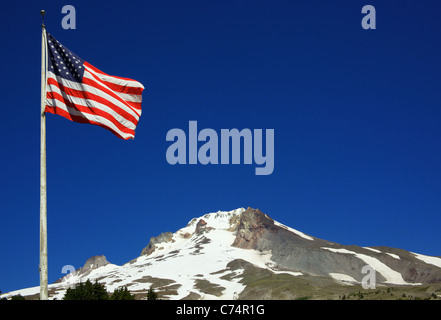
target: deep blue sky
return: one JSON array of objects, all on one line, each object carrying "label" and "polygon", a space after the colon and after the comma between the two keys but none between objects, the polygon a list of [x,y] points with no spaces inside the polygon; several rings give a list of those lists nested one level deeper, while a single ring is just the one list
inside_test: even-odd
[{"label": "deep blue sky", "polygon": [[[39,241],[40,55],[41,32],[39,10],[46,9],[46,28],[58,40],[83,59],[110,74],[136,79],[145,85],[143,110],[134,141],[123,141],[100,127],[75,123],[54,115],[47,115],[48,230],[49,283],[61,277],[64,264],[80,268],[90,256],[104,254],[111,263],[122,264],[138,256],[150,237],[184,227],[190,219],[210,212],[251,206],[260,209],[278,221],[311,235],[340,243],[367,246],[385,245],[429,255],[441,256],[440,226],[441,222],[441,5],[439,1],[394,0],[211,1],[106,1],[24,1],[4,3],[0,27],[3,48],[0,52],[2,64],[2,124],[0,131],[2,139],[0,207],[0,288],[3,292],[38,285]],[[200,129],[275,129],[275,169],[271,176],[255,176],[254,165],[169,165],[166,160],[166,132],[174,127],[187,131],[189,120],[197,120]],[[366,4],[374,5],[377,12],[377,30],[363,30],[361,8]],[[76,7],[76,30],[63,30],[61,9],[66,3]]]}]

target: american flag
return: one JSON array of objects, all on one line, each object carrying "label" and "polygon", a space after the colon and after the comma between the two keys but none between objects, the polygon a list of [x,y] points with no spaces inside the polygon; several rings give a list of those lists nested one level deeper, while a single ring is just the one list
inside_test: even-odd
[{"label": "american flag", "polygon": [[46,98],[45,112],[56,114],[75,122],[94,124],[106,128],[122,139],[134,139],[135,130],[141,115],[141,106],[143,85],[137,81],[131,79],[108,75],[82,59],[64,46],[47,32],[47,47],[48,51]]}]

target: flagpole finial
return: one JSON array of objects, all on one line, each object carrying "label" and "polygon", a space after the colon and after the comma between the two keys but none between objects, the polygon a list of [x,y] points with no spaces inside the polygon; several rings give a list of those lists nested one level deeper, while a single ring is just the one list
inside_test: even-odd
[{"label": "flagpole finial", "polygon": [[45,10],[41,10],[40,13],[42,17],[42,27],[45,27],[44,22],[44,20]]}]

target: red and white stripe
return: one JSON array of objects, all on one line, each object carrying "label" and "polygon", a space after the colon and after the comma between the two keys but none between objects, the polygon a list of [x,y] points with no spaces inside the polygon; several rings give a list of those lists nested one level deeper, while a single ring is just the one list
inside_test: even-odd
[{"label": "red and white stripe", "polygon": [[85,72],[84,73],[82,83],[71,81],[56,75],[50,71],[47,72],[47,95],[45,112],[56,114],[75,122],[94,124],[106,128],[122,139],[133,139],[135,134],[135,130],[141,115],[142,92],[144,88],[142,84],[134,80],[126,78],[111,76],[103,72],[84,61]]}]

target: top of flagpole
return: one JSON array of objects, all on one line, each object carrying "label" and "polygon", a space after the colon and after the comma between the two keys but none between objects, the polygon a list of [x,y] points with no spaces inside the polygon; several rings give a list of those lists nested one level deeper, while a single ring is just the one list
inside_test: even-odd
[{"label": "top of flagpole", "polygon": [[45,10],[41,10],[40,13],[42,17],[42,28],[45,28],[44,21]]}]

